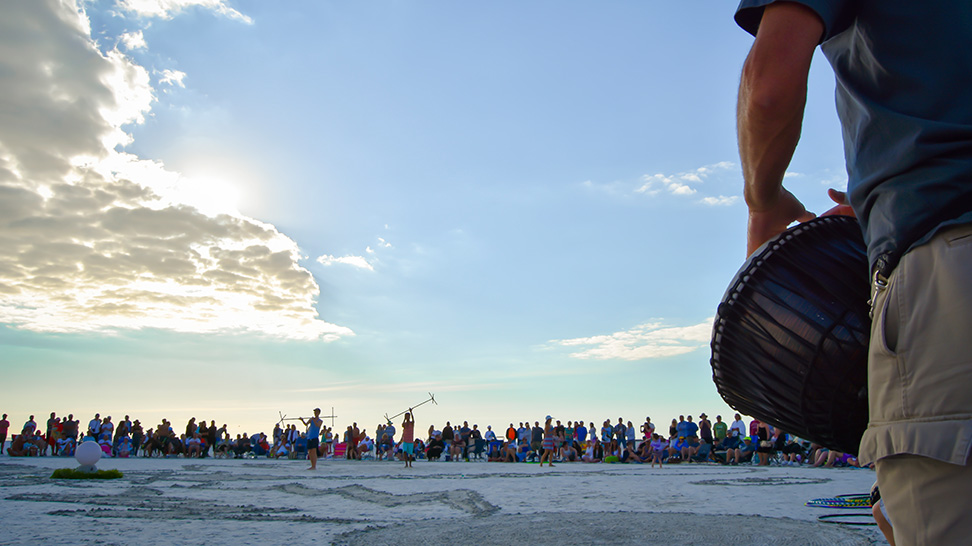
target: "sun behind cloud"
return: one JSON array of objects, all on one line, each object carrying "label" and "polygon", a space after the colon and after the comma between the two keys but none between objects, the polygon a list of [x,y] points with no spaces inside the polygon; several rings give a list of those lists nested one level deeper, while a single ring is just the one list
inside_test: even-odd
[{"label": "sun behind cloud", "polygon": [[[311,273],[298,263],[303,257],[296,243],[269,224],[239,214],[229,195],[234,192],[231,180],[192,179],[166,169],[164,165],[119,150],[133,140],[124,127],[143,122],[156,99],[147,70],[116,49],[103,54],[92,39],[85,13],[72,2],[14,2],[7,6],[0,27],[0,48],[21,53],[0,57],[0,110],[10,113],[0,128],[0,323],[37,332],[106,332],[150,328],[192,333],[239,332],[289,339],[330,341],[354,334],[350,329],[321,320],[316,305],[320,290]],[[132,10],[179,9],[192,5],[206,5],[220,13],[234,14],[223,2],[131,1],[123,4]],[[184,75],[169,75],[160,84],[181,84]],[[29,35],[12,30],[18,27],[38,29]]]}]

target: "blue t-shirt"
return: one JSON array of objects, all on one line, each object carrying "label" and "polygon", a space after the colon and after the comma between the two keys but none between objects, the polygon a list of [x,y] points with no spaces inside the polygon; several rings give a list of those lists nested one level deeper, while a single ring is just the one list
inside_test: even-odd
[{"label": "blue t-shirt", "polygon": [[686,438],[698,435],[699,428],[697,424],[693,422],[686,421],[685,434]]},{"label": "blue t-shirt", "polygon": [[688,437],[687,431],[688,429],[688,421],[681,421],[676,425],[677,437]]},{"label": "blue t-shirt", "polygon": [[586,441],[588,431],[586,427],[581,425],[576,428],[575,433],[578,441],[582,443]]},{"label": "blue t-shirt", "polygon": [[[842,125],[850,201],[861,223],[871,265],[891,270],[906,251],[929,240],[942,227],[972,222],[972,93],[972,3],[967,0],[836,0],[794,0],[817,12],[825,27],[821,48],[833,68],[837,79],[836,102]],[[765,6],[780,0],[742,0],[734,20],[745,30],[755,35]]]}]

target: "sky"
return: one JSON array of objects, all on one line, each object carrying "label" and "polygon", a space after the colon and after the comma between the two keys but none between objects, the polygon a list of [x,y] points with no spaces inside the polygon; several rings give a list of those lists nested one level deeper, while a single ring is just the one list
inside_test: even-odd
[{"label": "sky", "polygon": [[[411,1],[339,2],[324,0],[0,0],[0,368],[4,377],[0,405],[16,430],[28,416],[72,413],[84,423],[95,414],[136,417],[148,428],[165,416],[179,428],[190,416],[228,424],[231,433],[269,431],[281,416],[306,416],[317,406],[341,429],[354,421],[370,431],[387,416],[436,397],[415,411],[418,428],[465,420],[502,431],[511,422],[557,420],[667,422],[680,414],[732,417],[711,381],[709,339],[716,306],[745,257],[745,208],[735,132],[735,104],[739,73],[753,38],[734,25],[732,1]],[[812,66],[802,140],[786,177],[785,185],[816,213],[831,208],[825,189],[847,185],[831,70],[818,51]]]}]

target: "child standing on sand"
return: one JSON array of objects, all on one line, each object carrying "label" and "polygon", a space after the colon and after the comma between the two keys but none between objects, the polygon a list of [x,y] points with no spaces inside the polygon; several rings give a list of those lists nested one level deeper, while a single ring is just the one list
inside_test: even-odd
[{"label": "child standing on sand", "polygon": [[657,433],[653,433],[651,438],[652,438],[650,446],[651,446],[653,459],[651,464],[653,468],[656,461],[661,469],[662,465],[662,458],[665,448],[665,443]]}]

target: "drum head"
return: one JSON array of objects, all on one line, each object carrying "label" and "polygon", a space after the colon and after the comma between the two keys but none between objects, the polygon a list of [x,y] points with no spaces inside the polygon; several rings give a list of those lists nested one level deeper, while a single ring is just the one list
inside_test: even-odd
[{"label": "drum head", "polygon": [[713,379],[721,396],[731,407],[790,433],[830,448],[856,455],[868,420],[866,384],[867,356],[870,324],[868,303],[869,283],[866,249],[857,220],[846,216],[827,216],[797,225],[763,245],[745,263],[731,283],[716,313],[711,344]]}]

